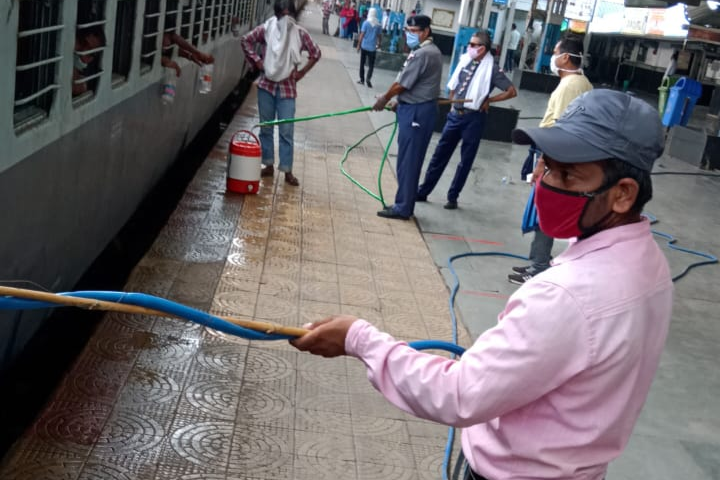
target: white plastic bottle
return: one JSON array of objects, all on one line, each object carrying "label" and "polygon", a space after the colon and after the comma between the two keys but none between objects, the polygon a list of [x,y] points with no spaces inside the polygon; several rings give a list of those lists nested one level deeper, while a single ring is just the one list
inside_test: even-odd
[{"label": "white plastic bottle", "polygon": [[209,94],[212,90],[212,81],[214,66],[212,63],[201,65],[199,72],[199,93],[204,94]]},{"label": "white plastic bottle", "polygon": [[176,84],[177,80],[176,71],[171,68],[165,68],[164,71],[161,92],[161,99],[164,105],[168,105],[173,103],[175,98],[176,90]]}]

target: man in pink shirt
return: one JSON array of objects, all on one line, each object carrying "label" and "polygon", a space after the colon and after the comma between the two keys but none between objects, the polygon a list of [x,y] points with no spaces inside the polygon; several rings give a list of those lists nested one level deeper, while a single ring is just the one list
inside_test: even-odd
[{"label": "man in pink shirt", "polygon": [[358,358],[366,365],[369,380],[393,405],[422,418],[462,428],[462,448],[471,469],[467,478],[498,480],[560,479],[602,480],[610,461],[622,454],[647,396],[666,338],[672,310],[672,283],[666,259],[652,237],[649,222],[640,215],[644,205],[652,196],[650,173],[654,161],[663,153],[664,137],[657,111],[641,100],[611,90],[594,90],[577,98],[552,128],[531,128],[513,131],[513,139],[520,144],[534,143],[543,151],[547,170],[537,182],[536,202],[542,230],[555,238],[573,238],[567,250],[553,261],[553,267],[532,278],[510,297],[495,327],[483,333],[458,361],[416,351],[357,317],[335,316],[310,325],[311,333],[292,342],[297,349],[328,357],[347,354]]}]

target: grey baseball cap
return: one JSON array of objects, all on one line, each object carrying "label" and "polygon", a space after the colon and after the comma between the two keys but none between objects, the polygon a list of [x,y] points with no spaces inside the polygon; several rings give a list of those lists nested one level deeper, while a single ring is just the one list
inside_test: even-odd
[{"label": "grey baseball cap", "polygon": [[624,161],[642,170],[651,171],[654,161],[662,155],[664,148],[664,134],[658,111],[644,101],[622,92],[605,89],[596,89],[583,94],[571,102],[563,114],[551,128],[529,128],[517,129],[512,132],[513,142],[520,144],[534,144],[543,152],[556,161],[564,163],[582,163],[613,158]]}]

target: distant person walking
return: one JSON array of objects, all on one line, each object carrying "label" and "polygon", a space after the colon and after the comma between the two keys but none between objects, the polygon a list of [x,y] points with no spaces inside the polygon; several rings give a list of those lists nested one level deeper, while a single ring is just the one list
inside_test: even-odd
[{"label": "distant person walking", "polygon": [[391,12],[389,8],[387,8],[383,11],[382,20],[382,28],[384,33],[388,33],[389,27],[390,18],[390,14]]},{"label": "distant person walking", "polygon": [[329,21],[333,8],[332,4],[330,0],[325,0],[322,5],[322,33],[329,36]]},{"label": "distant person walking", "polygon": [[521,35],[517,28],[514,22],[511,27],[511,31],[510,36],[508,43],[506,54],[504,69],[505,72],[510,73],[513,71],[515,62],[515,53],[519,45],[521,39]]},{"label": "distant person walking", "polygon": [[413,216],[417,189],[423,161],[433,132],[437,110],[437,100],[440,90],[442,71],[442,53],[432,40],[430,27],[431,19],[424,15],[417,15],[407,20],[406,37],[407,45],[411,50],[403,67],[386,93],[378,98],[372,109],[380,112],[393,97],[397,95],[396,109],[398,128],[398,155],[396,165],[398,187],[394,204],[376,213],[379,217],[406,220]]},{"label": "distant person walking", "polygon": [[[372,88],[371,78],[373,73],[376,54],[376,51],[380,44],[382,36],[382,28],[377,18],[377,13],[375,9],[369,9],[367,20],[363,22],[358,42],[357,50],[361,53],[358,84],[364,84],[366,80],[368,88]],[[367,78],[365,75],[365,68],[366,60],[368,65]]]},{"label": "distant person walking", "polygon": [[[583,46],[582,41],[575,37],[567,37],[556,44],[550,62],[551,70],[561,78],[560,82],[550,97],[545,114],[539,125],[540,129],[552,127],[572,101],[582,94],[593,89],[592,85],[584,75],[582,70]],[[530,249],[529,259],[531,264],[527,266],[513,267],[514,274],[508,275],[508,281],[515,284],[523,284],[534,276],[550,268],[551,254],[553,243],[553,238],[544,233],[540,228],[536,228]],[[545,164],[541,157],[533,172],[533,181],[541,176],[545,169]],[[540,153],[531,146],[527,163]]]},{"label": "distant person walking", "polygon": [[[246,57],[262,72],[257,85],[258,105],[260,122],[294,118],[297,93],[296,85],[319,60],[322,52],[305,29],[297,24],[295,18],[297,14],[293,0],[276,0],[274,4],[275,15],[242,37],[241,46]],[[280,140],[279,145],[279,170],[285,174],[285,181],[292,186],[298,186],[300,181],[292,174],[294,139],[294,124],[292,122],[279,125]],[[274,176],[274,126],[261,127],[260,136],[263,168],[260,176]],[[308,51],[308,62],[298,70],[302,58],[301,51]],[[259,46],[262,53],[256,53]]]},{"label": "distant person walking", "polygon": [[[517,93],[512,83],[495,63],[490,52],[491,44],[489,35],[485,32],[475,32],[471,38],[466,53],[461,56],[457,66],[447,86],[450,91],[449,99],[469,99],[465,103],[455,104],[449,113],[440,139],[427,169],[423,183],[418,188],[416,200],[423,202],[434,189],[441,177],[458,143],[462,140],[461,159],[447,194],[445,209],[456,209],[458,197],[467,179],[476,156],[485,126],[490,103],[498,102],[515,97]],[[499,94],[491,97],[490,94],[496,87],[504,91]]]}]

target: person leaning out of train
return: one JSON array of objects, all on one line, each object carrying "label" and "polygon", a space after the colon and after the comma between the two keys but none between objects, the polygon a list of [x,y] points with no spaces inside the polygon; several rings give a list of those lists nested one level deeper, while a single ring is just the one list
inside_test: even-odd
[{"label": "person leaning out of train", "polygon": [[96,53],[92,51],[106,45],[105,35],[101,28],[95,27],[77,30],[76,34],[74,52],[74,62],[72,82],[72,96],[74,97],[86,92],[89,88],[86,82],[76,82],[88,75],[88,70],[94,62],[96,58]]},{"label": "person leaning out of train", "polygon": [[170,68],[175,70],[178,77],[181,75],[181,67],[172,59],[171,50],[172,45],[177,45],[179,49],[178,54],[181,57],[186,58],[200,66],[207,64],[214,63],[214,56],[204,53],[198,50],[181,36],[173,32],[168,32],[163,35],[163,55],[161,59],[161,65],[166,68]]}]

